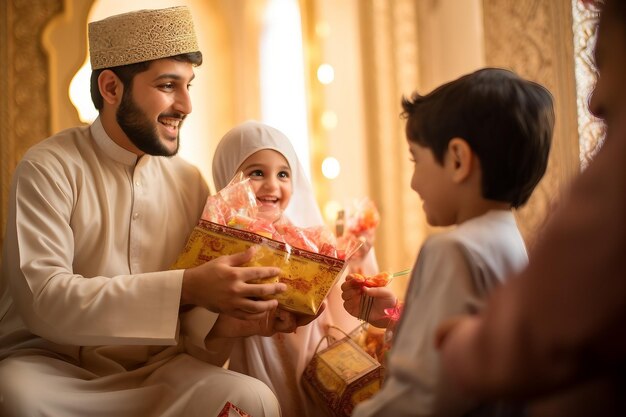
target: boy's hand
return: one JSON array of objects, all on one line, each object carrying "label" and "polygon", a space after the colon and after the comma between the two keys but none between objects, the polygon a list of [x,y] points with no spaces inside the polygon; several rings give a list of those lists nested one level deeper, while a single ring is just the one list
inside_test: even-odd
[{"label": "boy's hand", "polygon": [[199,266],[184,270],[181,294],[181,305],[190,304],[200,306],[217,313],[224,313],[243,320],[260,320],[266,318],[267,312],[276,308],[279,303],[275,300],[254,300],[260,297],[277,294],[286,290],[286,285],[282,283],[264,284],[251,284],[247,282],[256,279],[267,278],[279,275],[281,269],[274,267],[240,267],[252,259],[256,249],[251,248],[242,253],[222,256]]},{"label": "boy's hand", "polygon": [[389,288],[385,287],[365,287],[360,280],[354,278],[353,274],[349,274],[341,287],[342,291],[342,297],[346,311],[353,316],[358,318],[362,294],[366,294],[374,298],[368,321],[372,325],[383,328],[387,326],[389,319],[383,310],[395,307],[397,302],[397,298]]}]

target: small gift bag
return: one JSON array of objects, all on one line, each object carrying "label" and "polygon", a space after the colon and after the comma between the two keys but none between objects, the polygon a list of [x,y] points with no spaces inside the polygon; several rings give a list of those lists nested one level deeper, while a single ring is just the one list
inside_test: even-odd
[{"label": "small gift bag", "polygon": [[[350,336],[342,332],[346,336],[336,341],[331,335],[326,335],[319,343],[315,354],[305,369],[302,379],[302,383],[305,390],[331,417],[347,417],[351,415],[355,405],[369,398],[379,391],[383,375],[383,370],[381,364],[369,354]],[[328,343],[328,347],[320,351],[320,345],[325,339]]]}]

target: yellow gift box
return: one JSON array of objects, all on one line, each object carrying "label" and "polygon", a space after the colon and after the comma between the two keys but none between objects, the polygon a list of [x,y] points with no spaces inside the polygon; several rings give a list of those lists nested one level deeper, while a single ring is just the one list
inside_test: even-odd
[{"label": "yellow gift box", "polygon": [[328,414],[334,417],[349,417],[357,404],[371,397],[380,390],[384,374],[381,364],[364,351],[357,343],[347,336],[331,344],[325,349],[315,354],[305,369],[302,379],[303,388]]},{"label": "yellow gift box", "polygon": [[277,278],[256,281],[260,282],[285,282],[288,288],[284,293],[268,297],[277,299],[283,309],[302,314],[315,315],[334,284],[344,271],[347,263],[343,260],[296,248],[251,232],[222,225],[201,219],[192,232],[183,251],[171,269],[183,269],[194,267],[223,255],[228,255],[241,252],[253,245],[260,245],[260,249],[253,260],[245,266],[275,266],[281,268],[281,273]]}]

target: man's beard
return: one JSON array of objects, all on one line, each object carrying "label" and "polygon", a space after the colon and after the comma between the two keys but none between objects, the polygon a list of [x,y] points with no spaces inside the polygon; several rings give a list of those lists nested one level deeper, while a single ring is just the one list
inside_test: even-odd
[{"label": "man's beard", "polygon": [[[177,133],[177,139],[176,148],[172,151],[165,146],[161,141],[158,134],[156,124],[150,121],[143,111],[138,107],[131,97],[130,90],[125,90],[123,94],[121,103],[116,113],[116,119],[121,128],[133,144],[140,150],[147,154],[155,156],[172,156],[177,154],[179,147],[179,137]],[[162,115],[177,118],[184,118],[182,114]],[[182,126],[182,120],[178,127]]]}]

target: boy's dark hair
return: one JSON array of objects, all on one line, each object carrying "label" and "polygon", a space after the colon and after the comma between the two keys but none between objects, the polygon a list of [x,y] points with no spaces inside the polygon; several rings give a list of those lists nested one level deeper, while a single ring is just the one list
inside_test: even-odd
[{"label": "boy's dark hair", "polygon": [[[108,69],[114,72],[119,77],[125,88],[125,90],[130,90],[132,87],[132,83],[135,75],[148,70],[153,61],[146,61],[133,64],[124,65],[110,68],[103,68],[92,71],[90,82],[90,90],[92,101],[96,109],[100,111],[103,106],[103,98],[99,90],[98,83],[98,78],[102,71]],[[168,58],[183,62],[190,63],[195,66],[200,66],[202,63],[202,55],[199,51],[172,56]]]},{"label": "boy's dark hair", "polygon": [[410,99],[403,97],[402,102],[403,110],[402,117],[407,118],[406,133],[408,140],[431,149],[437,161],[442,164],[450,140],[456,137],[464,139],[480,161],[482,176],[482,196],[487,199],[509,202],[512,207],[519,207],[526,202],[546,170],[554,125],[554,113],[552,96],[547,89],[536,83],[522,79],[511,71],[493,68],[486,68],[467,75],[439,87],[424,97],[415,92]]}]

